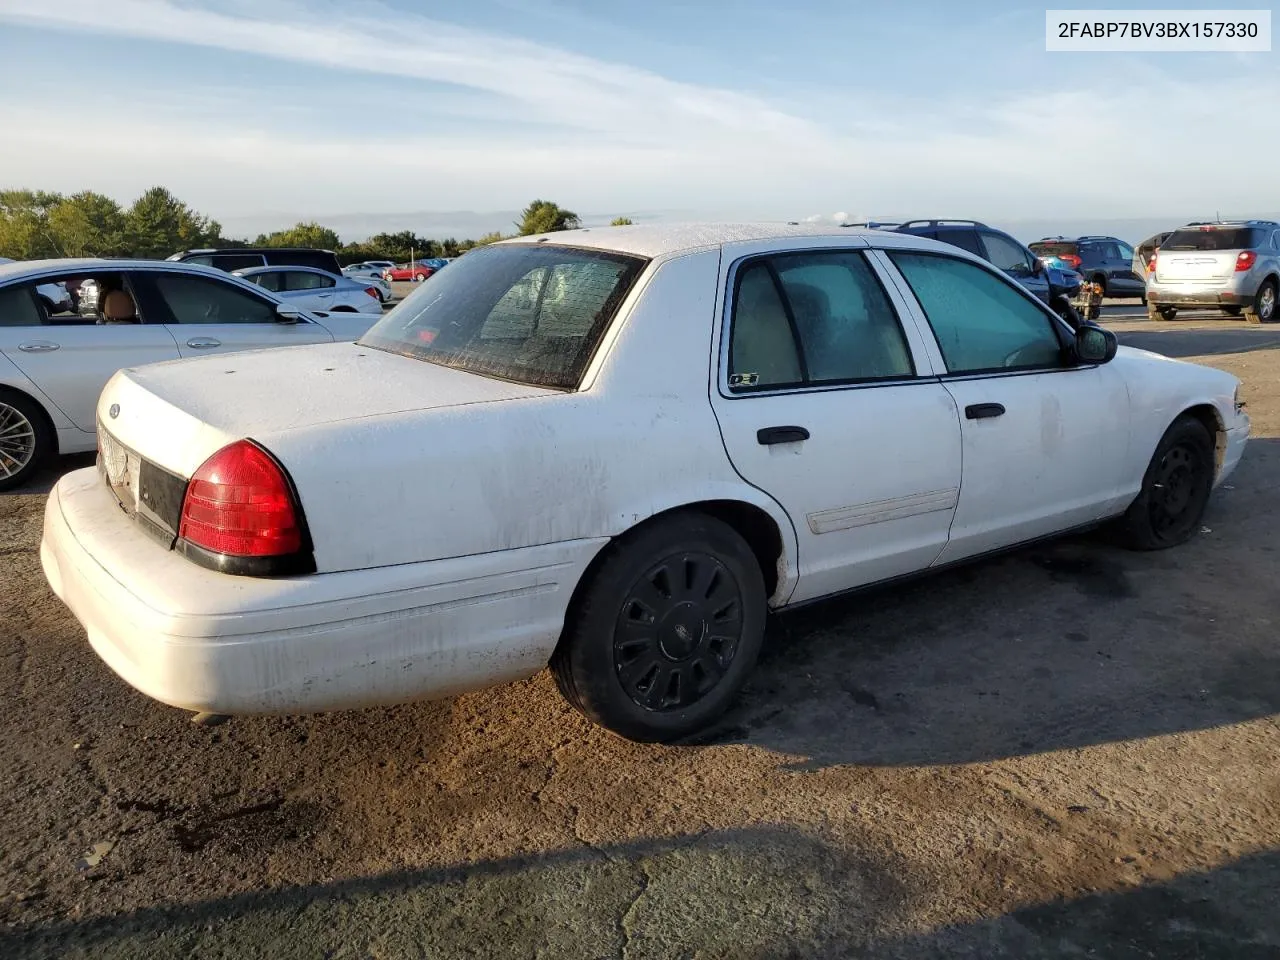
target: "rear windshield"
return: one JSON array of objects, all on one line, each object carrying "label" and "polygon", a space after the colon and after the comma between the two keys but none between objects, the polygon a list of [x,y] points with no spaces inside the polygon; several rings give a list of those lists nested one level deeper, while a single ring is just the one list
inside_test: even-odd
[{"label": "rear windshield", "polygon": [[367,332],[360,344],[504,380],[565,389],[576,389],[607,326],[647,261],[633,256],[542,244],[490,246],[472,250],[445,269],[435,273]]},{"label": "rear windshield", "polygon": [[1029,248],[1038,256],[1060,256],[1064,254],[1073,255],[1077,252],[1077,244],[1073,242],[1041,242],[1030,243]]},{"label": "rear windshield", "polygon": [[1236,228],[1211,228],[1205,229],[1193,228],[1181,229],[1172,233],[1160,246],[1163,251],[1225,251],[1247,249],[1260,245],[1262,238],[1262,231],[1257,228],[1247,227]]}]

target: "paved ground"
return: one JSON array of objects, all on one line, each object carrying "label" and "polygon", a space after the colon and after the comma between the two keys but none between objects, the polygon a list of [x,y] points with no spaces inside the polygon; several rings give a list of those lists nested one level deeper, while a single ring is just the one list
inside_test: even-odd
[{"label": "paved ground", "polygon": [[1091,537],[1038,548],[901,588],[825,605],[775,623],[766,656],[738,710],[704,743],[673,748],[631,745],[587,725],[562,703],[547,676],[450,701],[309,718],[243,719],[205,729],[131,691],[100,664],[40,576],[36,552],[44,497],[38,491],[0,498],[0,862],[0,957],[188,958],[611,957],[935,957],[1280,958],[1280,651],[1277,647],[1280,444],[1280,329],[1226,321],[1122,322],[1110,314],[1125,341],[1218,365],[1244,377],[1256,435],[1234,480],[1213,501],[1201,537],[1177,551],[1135,556]]}]

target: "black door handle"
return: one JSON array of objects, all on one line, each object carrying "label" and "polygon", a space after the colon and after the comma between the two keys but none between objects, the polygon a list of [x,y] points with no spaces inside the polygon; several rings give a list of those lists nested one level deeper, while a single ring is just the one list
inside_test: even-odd
[{"label": "black door handle", "polygon": [[999,417],[1005,413],[1005,407],[999,403],[981,403],[966,406],[965,411],[966,418],[971,419],[979,419]]},{"label": "black door handle", "polygon": [[769,445],[806,440],[811,436],[806,428],[799,426],[789,425],[762,428],[757,431],[757,440],[762,445]]}]

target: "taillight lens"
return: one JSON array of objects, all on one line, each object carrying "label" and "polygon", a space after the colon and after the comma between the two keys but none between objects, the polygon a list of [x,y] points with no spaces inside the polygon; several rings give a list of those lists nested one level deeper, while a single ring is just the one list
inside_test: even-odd
[{"label": "taillight lens", "polygon": [[375,299],[380,299],[379,293],[376,288],[371,286],[371,287],[365,289],[365,293],[371,297]]},{"label": "taillight lens", "polygon": [[1147,262],[1147,272],[1155,272],[1156,268],[1158,254],[1152,252]]},{"label": "taillight lens", "polygon": [[280,467],[265,451],[250,441],[242,440],[221,449],[204,462],[189,481],[183,503],[179,532],[179,537],[194,545],[217,554],[240,557],[270,557],[294,554],[302,550],[303,538],[297,509],[289,484]]},{"label": "taillight lens", "polygon": [[1245,251],[1238,254],[1235,266],[1235,271],[1240,272],[1249,270],[1255,265],[1257,258],[1256,253],[1251,251]]},{"label": "taillight lens", "polygon": [[1081,258],[1079,256],[1072,254],[1064,254],[1059,257],[1074,270],[1078,270],[1082,262]]}]

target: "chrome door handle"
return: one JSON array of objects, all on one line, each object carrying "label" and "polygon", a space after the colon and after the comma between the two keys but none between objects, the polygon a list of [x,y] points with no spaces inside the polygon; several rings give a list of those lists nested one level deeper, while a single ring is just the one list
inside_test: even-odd
[{"label": "chrome door handle", "polygon": [[199,349],[212,348],[221,346],[221,341],[211,338],[191,338],[186,341],[187,346],[194,349]]},{"label": "chrome door handle", "polygon": [[45,341],[33,341],[19,344],[18,349],[23,352],[34,353],[50,352],[58,350],[61,344]]}]

